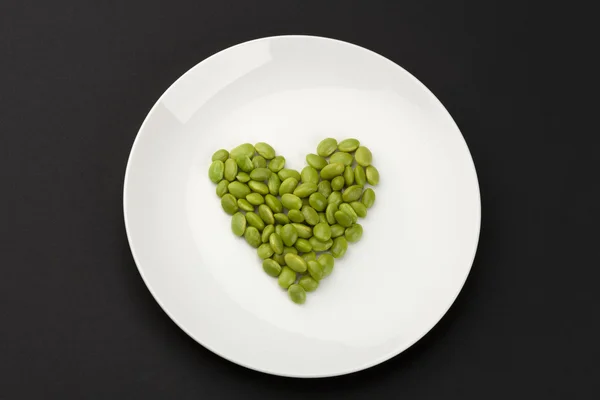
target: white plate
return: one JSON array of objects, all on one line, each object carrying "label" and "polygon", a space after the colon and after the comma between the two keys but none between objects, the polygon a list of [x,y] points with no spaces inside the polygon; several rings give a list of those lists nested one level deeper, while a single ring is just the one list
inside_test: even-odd
[{"label": "white plate", "polygon": [[[476,251],[480,225],[480,198],[475,168],[462,135],[447,111],[428,89],[405,70],[380,55],[349,43],[317,37],[285,36],[255,40],[226,49],[195,66],[172,85],[152,108],[137,135],[127,167],[124,189],[124,213],[129,242],[140,273],[157,302],[186,333],[216,354],[246,367],[272,374],[299,377],[323,377],[349,373],[376,365],[402,352],[428,332],[448,310],[466,280]],[[207,173],[212,153],[219,148],[230,149],[240,143],[266,141],[287,158],[287,166],[300,170],[305,164],[304,158],[324,137],[357,138],[371,150],[381,175],[376,204],[362,222],[365,231],[361,242],[351,245],[344,259],[337,260],[334,271],[307,300],[304,306],[294,305],[273,279],[263,272],[255,250],[230,232],[230,217],[223,212]]]}]

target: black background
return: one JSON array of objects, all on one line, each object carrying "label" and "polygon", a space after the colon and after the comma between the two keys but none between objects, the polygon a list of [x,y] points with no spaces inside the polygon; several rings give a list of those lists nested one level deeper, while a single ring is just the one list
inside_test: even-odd
[{"label": "black background", "polygon": [[[598,231],[599,167],[597,126],[583,122],[598,104],[596,88],[581,76],[591,67],[586,55],[599,50],[587,17],[591,12],[571,2],[554,6],[547,2],[465,1],[364,2],[260,1],[34,1],[0,0],[0,399],[131,398],[155,399],[240,398],[427,398],[496,399],[517,398],[600,398],[600,336]],[[433,91],[456,120],[472,152],[480,181],[483,211],[481,239],[473,270],[459,298],[444,319],[414,347],[380,366],[348,376],[316,380],[285,379],[253,372],[221,359],[190,339],[163,313],[144,286],[129,251],[122,216],[122,187],[127,158],[137,130],[154,102],[175,79],[209,55],[243,41],[278,34],[313,34],[341,39],[372,49],[405,67]],[[591,102],[579,96],[591,93]]]}]

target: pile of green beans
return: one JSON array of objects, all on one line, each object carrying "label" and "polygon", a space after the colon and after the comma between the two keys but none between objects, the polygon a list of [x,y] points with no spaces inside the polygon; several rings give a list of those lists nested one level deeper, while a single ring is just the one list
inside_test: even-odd
[{"label": "pile of green beans", "polygon": [[231,229],[236,236],[244,237],[248,244],[257,249],[257,254],[263,261],[263,269],[268,275],[278,278],[279,286],[287,291],[293,303],[302,304],[306,301],[306,293],[317,289],[321,280],[332,273],[335,259],[343,257],[348,249],[348,243],[359,242],[364,231],[357,219],[367,217],[367,210],[375,204],[375,191],[371,188],[364,188],[368,184],[375,187],[379,182],[379,172],[372,164],[372,153],[356,139],[346,139],[338,143],[336,139],[326,138],[318,144],[316,154],[308,154],[305,159],[308,165],[299,172],[285,167],[286,160],[267,143],[243,144],[229,151],[222,148],[213,154],[209,172],[209,179],[216,184],[216,194],[220,197],[223,210],[231,216]]}]

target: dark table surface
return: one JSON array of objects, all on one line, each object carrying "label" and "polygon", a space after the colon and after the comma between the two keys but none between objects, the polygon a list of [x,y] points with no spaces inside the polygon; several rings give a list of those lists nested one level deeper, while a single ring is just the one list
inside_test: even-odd
[{"label": "dark table surface", "polygon": [[[598,129],[583,119],[596,113],[597,93],[582,78],[590,66],[584,54],[597,51],[592,26],[584,20],[591,12],[567,3],[557,7],[543,2],[461,1],[314,2],[310,1],[179,1],[2,0],[0,10],[0,399],[175,399],[224,398],[297,399],[311,397],[336,399],[416,398],[497,399],[516,398],[565,399],[600,398],[600,323],[598,233],[599,178]],[[483,209],[481,238],[476,260],[466,285],[451,310],[431,332],[408,351],[379,366],[349,376],[316,380],[284,379],[251,371],[219,358],[189,338],[161,311],[142,282],[129,250],[122,217],[122,190],[126,161],[137,130],[154,102],[173,81],[201,60],[229,46],[255,38],[284,34],[312,34],[344,40],[372,49],[406,68],[434,92],[457,122],[471,150],[480,180]],[[590,92],[596,102],[586,102],[580,95]]]}]

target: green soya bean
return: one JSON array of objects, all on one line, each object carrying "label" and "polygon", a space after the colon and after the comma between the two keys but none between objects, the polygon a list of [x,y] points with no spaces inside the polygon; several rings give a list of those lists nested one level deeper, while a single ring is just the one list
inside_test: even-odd
[{"label": "green soya bean", "polygon": [[318,171],[314,168],[310,166],[305,166],[301,172],[301,181],[305,183],[312,183],[316,185],[320,184],[319,183],[319,175]]},{"label": "green soya bean", "polygon": [[372,155],[371,151],[367,148],[363,146],[360,146],[357,150],[356,149],[355,158],[358,164],[364,167],[366,167],[370,165],[372,161]]},{"label": "green soya bean", "polygon": [[276,173],[283,169],[285,165],[285,158],[282,156],[277,156],[269,162],[268,168],[272,171]]},{"label": "green soya bean", "polygon": [[333,224],[335,225],[331,225],[331,236],[332,238],[336,238],[341,236],[344,235],[345,231],[346,228],[339,224]]},{"label": "green soya bean", "polygon": [[354,185],[345,189],[342,195],[342,200],[343,198],[344,202],[350,203],[350,202],[358,200],[361,196],[364,188],[358,185]]},{"label": "green soya bean", "polygon": [[[330,239],[331,237],[331,230],[330,226],[326,223],[318,223],[313,229],[313,237],[319,240],[324,242]],[[315,249],[317,251],[321,251],[319,250]]]},{"label": "green soya bean", "polygon": [[281,272],[282,269],[279,263],[273,259],[265,259],[263,262],[262,267],[263,265],[263,270],[270,276],[274,277],[278,277]]},{"label": "green soya bean", "polygon": [[245,144],[240,145],[233,149],[230,153],[230,157],[234,159],[238,158],[240,156],[253,157],[255,152],[255,149],[253,145],[249,143],[245,143]]},{"label": "green soya bean", "polygon": [[326,211],[326,219],[329,224],[332,225],[336,223],[335,214],[336,211],[338,211],[338,205],[334,203],[332,204],[328,204]]},{"label": "green soya bean", "polygon": [[304,198],[309,196],[317,191],[317,186],[315,183],[309,182],[305,182],[307,183],[302,183],[296,187],[296,188],[293,193],[295,195],[301,198]]},{"label": "green soya bean", "polygon": [[317,238],[313,236],[309,240],[309,242],[313,250],[317,252],[320,252],[328,250],[332,245],[333,243],[332,239],[329,239],[325,241],[318,240]]},{"label": "green soya bean", "polygon": [[344,227],[349,227],[353,224],[352,219],[352,217],[346,213],[342,211],[338,211],[334,214],[337,222]]},{"label": "green soya bean", "polygon": [[246,229],[246,219],[244,215],[240,212],[236,212],[232,217],[231,222],[231,228],[233,233],[237,236],[242,237]]},{"label": "green soya bean", "polygon": [[366,208],[368,209],[372,207],[374,203],[376,198],[375,193],[372,188],[368,188],[363,193],[361,201]]},{"label": "green soya bean", "polygon": [[248,182],[248,185],[252,191],[258,193],[262,195],[265,195],[269,193],[269,189],[267,185],[262,182],[252,180]]},{"label": "green soya bean", "polygon": [[247,221],[248,225],[252,226],[261,231],[265,228],[265,224],[264,222],[256,213],[252,212],[247,212],[245,216]]},{"label": "green soya bean", "polygon": [[260,258],[264,260],[265,259],[270,258],[274,253],[273,249],[271,248],[270,244],[266,243],[264,243],[259,246],[257,250],[257,253]]},{"label": "green soya bean", "polygon": [[330,164],[336,163],[340,163],[346,166],[350,166],[353,163],[354,159],[352,155],[348,153],[342,152],[335,152],[330,158]]},{"label": "green soya bean", "polygon": [[312,292],[316,290],[318,288],[319,282],[314,279],[310,276],[304,276],[299,279],[298,284],[299,285],[307,292]]},{"label": "green soya bean", "polygon": [[293,246],[298,238],[298,234],[296,228],[291,224],[285,224],[281,230],[281,231],[280,235],[283,241],[286,246]]},{"label": "green soya bean", "polygon": [[347,250],[348,246],[347,240],[346,240],[344,236],[339,236],[341,237],[338,237],[333,240],[333,244],[331,248],[331,252],[334,258],[339,258],[343,257]]},{"label": "green soya bean", "polygon": [[277,174],[272,174],[269,179],[268,182],[268,188],[271,195],[276,196],[279,194],[279,190],[281,185],[281,181]]},{"label": "green soya bean", "polygon": [[284,256],[289,253],[298,255],[298,250],[294,247],[284,246],[283,256],[284,254]]},{"label": "green soya bean", "polygon": [[349,215],[352,219],[352,223],[356,223],[358,219],[358,215],[354,210],[350,204],[346,203],[343,203],[339,205],[339,210],[344,212]]},{"label": "green soya bean", "polygon": [[296,223],[300,223],[304,221],[304,216],[302,212],[301,211],[292,209],[293,210],[289,210],[288,215],[289,220]]},{"label": "green soya bean", "polygon": [[224,149],[219,149],[221,150],[217,150],[212,156],[211,162],[212,161],[216,161],[218,160],[224,162],[229,158],[229,153],[228,151]]},{"label": "green soya bean", "polygon": [[316,170],[320,171],[321,170],[328,165],[328,161],[324,158],[321,156],[314,154],[308,154],[306,157],[306,161],[308,165]]},{"label": "green soya bean", "polygon": [[268,160],[274,159],[275,155],[275,151],[272,146],[264,142],[258,142],[260,143],[256,143],[254,147],[257,153],[261,156]]},{"label": "green soya bean", "polygon": [[247,184],[236,181],[232,181],[228,186],[228,189],[229,193],[239,199],[244,198],[251,193],[251,190]]},{"label": "green soya bean", "polygon": [[284,168],[278,172],[278,175],[282,181],[284,181],[288,178],[291,177],[295,178],[298,182],[301,178],[300,173],[297,171],[292,169],[288,169]]},{"label": "green soya bean", "polygon": [[290,221],[286,214],[282,213],[275,213],[274,216],[276,223],[282,225],[289,224],[290,222]]},{"label": "green soya bean", "polygon": [[317,147],[317,154],[321,156],[322,157],[327,157],[334,153],[337,149],[337,140],[333,138],[326,138],[319,143]]},{"label": "green soya bean", "polygon": [[303,208],[305,206],[310,206],[310,202],[308,198],[304,198],[300,199],[302,200],[302,204]]},{"label": "green soya bean", "polygon": [[318,185],[318,192],[322,194],[323,196],[327,198],[332,193],[332,189],[331,182],[329,181],[320,181]]},{"label": "green soya bean", "polygon": [[285,266],[285,262],[284,255],[282,254],[277,254],[275,253],[271,258],[275,261],[281,266]]},{"label": "green soya bean", "polygon": [[261,239],[262,243],[266,243],[269,242],[270,235],[274,233],[275,231],[275,226],[273,225],[267,225],[264,229],[261,235]]},{"label": "green soya bean", "polygon": [[238,166],[240,170],[244,172],[249,173],[254,169],[254,166],[250,158],[246,156],[239,156],[239,157],[235,159]]},{"label": "green soya bean", "polygon": [[309,240],[302,238],[298,238],[298,239],[295,244],[296,249],[300,252],[308,252],[312,250],[312,246]]},{"label": "green soya bean", "polygon": [[307,239],[311,237],[313,235],[312,228],[303,224],[297,223],[293,223],[291,224],[295,229],[299,238]]},{"label": "green soya bean", "polygon": [[281,200],[283,206],[289,210],[296,209],[296,210],[300,210],[302,206],[302,201],[298,196],[291,194],[287,193],[282,195]]},{"label": "green soya bean", "polygon": [[273,195],[269,194],[268,193],[265,197],[265,204],[275,213],[281,213],[283,210],[283,206],[278,198]]},{"label": "green soya bean", "polygon": [[281,237],[276,233],[272,233],[269,238],[269,243],[275,254],[282,254],[284,246]]},{"label": "green soya bean", "polygon": [[302,213],[304,217],[304,221],[310,225],[316,225],[319,221],[319,216],[317,212],[310,206],[304,205],[302,208]]},{"label": "green soya bean", "polygon": [[221,197],[225,194],[228,193],[228,187],[229,181],[225,180],[222,180],[217,184],[216,191],[217,196]]},{"label": "green soya bean", "polygon": [[245,231],[244,236],[248,244],[250,244],[252,247],[257,248],[261,245],[262,241],[261,240],[261,236],[259,232],[256,228],[252,226],[248,226]]},{"label": "green soya bean", "polygon": [[296,278],[296,272],[287,266],[284,266],[282,269],[280,274],[278,278],[278,283],[281,288],[286,289],[295,282]]},{"label": "green soya bean", "polygon": [[250,194],[246,196],[246,200],[251,204],[257,206],[264,203],[264,197],[258,193],[250,193]]},{"label": "green soya bean", "polygon": [[217,161],[213,161],[209,168],[209,173],[208,171],[209,178],[213,183],[217,183],[221,181],[223,179],[224,173],[224,163],[219,160],[215,160]]},{"label": "green soya bean", "polygon": [[346,186],[351,186],[354,182],[354,172],[350,166],[346,166],[343,175],[345,182]]},{"label": "green soya bean", "polygon": [[327,214],[322,212],[318,214],[319,216],[319,223],[328,223],[326,215]]},{"label": "green soya bean", "polygon": [[273,211],[267,206],[268,205],[262,204],[258,206],[258,214],[265,224],[273,224],[275,223]]},{"label": "green soya bean", "polygon": [[341,191],[343,188],[345,184],[345,180],[343,176],[336,176],[331,182],[331,184],[332,190],[337,191]]},{"label": "green soya bean", "polygon": [[293,193],[293,192],[298,184],[298,180],[292,177],[291,177],[282,181],[282,182],[279,188],[279,195],[282,196],[287,193]]},{"label": "green soya bean", "polygon": [[304,288],[298,284],[293,284],[289,286],[288,290],[288,294],[290,298],[294,303],[299,304],[304,304],[306,300],[306,292]]},{"label": "green soya bean", "polygon": [[310,206],[312,206],[315,210],[320,212],[325,210],[328,203],[326,198],[321,194],[317,192],[310,195],[309,200]]},{"label": "green soya bean", "polygon": [[366,176],[367,182],[371,185],[376,186],[379,182],[379,172],[374,166],[370,165],[366,167]]},{"label": "green soya bean", "polygon": [[324,274],[323,268],[322,267],[320,263],[316,261],[309,261],[307,264],[307,269],[310,275],[315,281],[319,281],[323,278]]},{"label": "green soya bean", "polygon": [[281,236],[283,228],[283,225],[279,225],[279,224],[275,226],[275,233],[279,234]]},{"label": "green soya bean", "polygon": [[272,171],[267,168],[256,168],[250,172],[250,178],[253,180],[259,181],[263,181],[268,180],[272,173]]},{"label": "green soya bean", "polygon": [[345,237],[348,242],[353,243],[358,242],[361,238],[363,233],[363,229],[361,225],[360,224],[356,224],[346,229],[345,233]]},{"label": "green soya bean", "polygon": [[251,204],[245,199],[238,199],[237,202],[238,207],[242,210],[245,211],[254,211],[254,206]]},{"label": "green soya bean", "polygon": [[328,204],[335,204],[339,206],[343,201],[342,197],[342,193],[338,191],[335,191],[331,193],[331,195],[327,198]]},{"label": "green soya bean", "polygon": [[366,176],[365,169],[361,165],[357,165],[354,170],[354,176],[356,185],[364,186],[366,183]]},{"label": "green soya bean", "polygon": [[343,174],[345,167],[345,165],[341,163],[331,163],[322,169],[320,172],[321,179],[326,180],[331,180],[337,176],[341,176]]},{"label": "green soya bean", "polygon": [[232,194],[229,193],[224,195],[221,199],[221,203],[223,210],[227,213],[231,215],[235,214],[238,210],[237,200],[236,199]]},{"label": "green soya bean", "polygon": [[359,147],[360,143],[357,139],[351,139],[353,138],[349,139],[346,139],[341,141],[338,145],[338,150],[342,152],[347,152],[349,153],[354,151]]},{"label": "green soya bean", "polygon": [[307,269],[307,264],[305,260],[299,256],[295,254],[291,253],[286,253],[285,256],[286,265],[296,272],[302,273],[306,271]]},{"label": "green soya bean", "polygon": [[359,217],[364,218],[367,216],[367,211],[366,207],[362,203],[358,201],[353,201],[355,202],[350,203],[351,207],[353,208],[355,212]]},{"label": "green soya bean", "polygon": [[232,159],[227,159],[224,164],[224,178],[229,181],[234,181],[236,176],[238,172],[238,167],[236,161]]},{"label": "green soya bean", "polygon": [[334,258],[331,254],[327,253],[324,253],[319,257],[318,262],[321,266],[323,270],[323,277],[326,277],[330,275],[333,270],[334,264]]},{"label": "green soya bean", "polygon": [[242,171],[238,171],[238,173],[236,176],[236,178],[239,182],[246,183],[250,181],[250,177],[248,173]]},{"label": "green soya bean", "polygon": [[315,261],[316,259],[316,254],[314,251],[310,251],[303,254],[301,256],[307,263],[312,260]]},{"label": "green soya bean", "polygon": [[266,168],[267,166],[267,162],[265,158],[259,155],[258,156],[254,156],[252,159],[253,164],[255,169],[258,168]]}]

